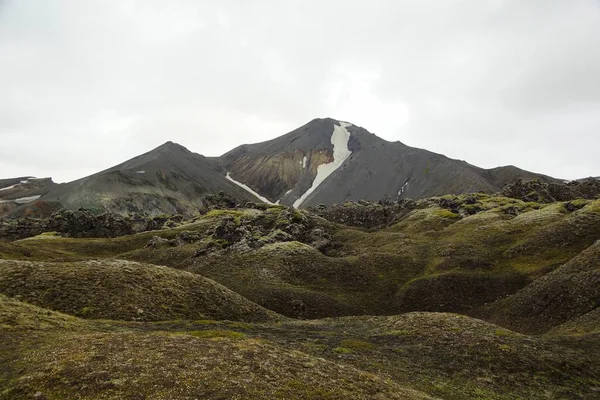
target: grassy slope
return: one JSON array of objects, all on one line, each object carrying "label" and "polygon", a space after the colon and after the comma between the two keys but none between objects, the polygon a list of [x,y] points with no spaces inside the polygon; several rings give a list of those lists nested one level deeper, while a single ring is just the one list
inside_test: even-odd
[{"label": "grassy slope", "polygon": [[[117,257],[183,269],[208,277],[259,304],[291,317],[316,318],[331,316],[370,314],[389,315],[407,311],[445,311],[466,313],[515,293],[532,281],[559,267],[600,238],[600,201],[584,202],[582,208],[570,213],[561,202],[542,206],[511,199],[480,196],[479,201],[485,211],[463,218],[448,210],[432,207],[413,211],[389,228],[372,232],[323,222],[323,227],[331,233],[338,249],[335,257],[325,256],[309,246],[298,243],[283,243],[266,246],[257,251],[243,253],[228,251],[200,257],[193,257],[197,244],[174,247],[146,248],[145,244],[155,235],[171,238],[183,230],[192,230],[202,234],[227,213],[252,224],[257,212],[224,211],[210,215],[191,225],[173,230],[160,231],[113,239],[65,239],[43,236],[8,244],[0,244],[0,256],[5,258],[54,260],[59,261]],[[516,208],[521,213],[516,217],[507,212],[507,208]],[[306,305],[300,311],[293,305],[301,300]],[[267,212],[273,214],[281,209],[273,208]]]},{"label": "grassy slope", "polygon": [[159,266],[120,260],[101,260],[67,263],[54,263],[0,260],[0,292],[46,308],[88,318],[153,321],[169,319],[224,319],[254,321],[265,321],[279,319],[276,314],[263,308],[209,279],[187,272]]},{"label": "grassy slope", "polygon": [[256,324],[221,321],[168,321],[149,323],[98,321],[86,321],[41,309],[0,296],[0,335],[3,350],[0,354],[0,399],[25,398],[39,392],[48,399],[75,398],[91,399],[100,398],[204,398],[395,399],[425,399],[429,395],[443,399],[594,398],[599,387],[597,359],[580,349],[568,347],[544,338],[518,334],[488,323],[460,315],[439,313],[416,313],[387,317],[352,317],[267,324]]},{"label": "grassy slope", "polygon": [[[200,317],[162,312],[162,307],[154,307],[158,319],[183,318],[188,321],[147,323],[85,322],[88,333],[79,332],[81,320],[71,320],[51,333],[36,333],[25,343],[9,323],[3,323],[2,357],[6,358],[3,378],[17,394],[41,386],[56,398],[70,393],[80,380],[93,389],[85,396],[94,399],[102,388],[123,394],[117,375],[125,376],[129,387],[143,391],[149,381],[140,378],[138,386],[133,376],[153,364],[150,353],[165,363],[164,374],[185,381],[186,371],[175,372],[168,354],[193,360],[182,368],[201,369],[201,362],[182,348],[206,351],[224,359],[241,352],[233,345],[257,339],[288,364],[294,364],[291,348],[299,348],[303,357],[321,357],[333,362],[316,376],[333,376],[332,385],[319,386],[323,391],[303,392],[313,377],[290,369],[263,388],[253,380],[233,385],[235,392],[223,392],[209,385],[178,394],[173,387],[162,388],[161,396],[185,398],[195,393],[227,397],[239,392],[241,398],[281,395],[290,398],[339,398],[333,394],[343,386],[360,398],[374,398],[365,381],[335,380],[344,364],[376,376],[384,394],[390,388],[410,387],[444,398],[596,398],[599,385],[600,338],[597,334],[598,309],[593,284],[587,296],[577,289],[578,298],[566,307],[552,306],[539,318],[537,308],[516,307],[516,318],[503,319],[513,294],[532,293],[531,301],[554,293],[558,297],[549,304],[562,305],[561,287],[573,288],[571,278],[577,276],[583,288],[589,282],[580,275],[597,269],[598,254],[583,251],[600,238],[600,201],[582,203],[572,212],[561,203],[543,206],[506,199],[479,197],[485,211],[466,217],[435,207],[412,211],[384,230],[368,231],[322,222],[337,244],[330,257],[298,242],[268,245],[249,254],[226,251],[193,258],[197,244],[145,248],[152,235],[172,238],[185,229],[204,233],[228,212],[214,213],[190,226],[114,239],[63,239],[48,235],[12,243],[0,243],[0,258],[65,262],[61,277],[88,259],[128,259],[193,271],[212,279],[255,302],[286,315],[306,318],[368,314],[390,315],[413,310],[447,311],[475,313],[490,309],[485,318],[527,333],[530,323],[513,323],[519,319],[544,321],[545,336],[527,336],[469,318],[448,314],[413,313],[398,317],[354,317],[262,325],[192,320]],[[112,365],[130,350],[148,356],[138,369],[124,370]],[[54,346],[58,336],[66,342],[81,343],[81,362],[77,364],[75,348],[65,352]],[[269,359],[270,350],[258,349],[247,357],[259,363]],[[103,312],[110,304],[97,297],[99,317],[117,317]],[[55,282],[69,281],[52,274],[40,287],[52,288]],[[184,293],[190,290],[184,279],[163,287],[168,292],[174,284]],[[235,377],[255,364],[236,364],[232,367]],[[233,213],[238,219],[251,221],[256,212]],[[569,267],[587,256],[587,271]],[[27,288],[15,280],[1,291]],[[93,371],[106,371],[110,379],[94,378]],[[76,369],[52,369],[47,365],[63,365],[63,361]],[[12,319],[12,326],[27,326],[26,319]],[[76,303],[75,308],[63,309],[75,314],[87,305]],[[28,300],[35,302],[41,291],[30,291]],[[30,360],[25,367],[13,368],[18,360]],[[557,276],[562,284],[548,286]],[[128,309],[115,299],[118,309]],[[118,274],[108,275],[111,283]],[[276,387],[288,390],[277,394]],[[302,299],[304,308],[295,307]],[[202,375],[208,383],[213,377]]]},{"label": "grassy slope", "polygon": [[511,296],[474,312],[476,316],[488,319],[520,331],[535,333],[542,333],[571,320],[592,312],[600,306],[600,240],[556,270],[538,279],[518,292]]},{"label": "grassy slope", "polygon": [[403,387],[387,378],[363,371],[346,364],[333,362],[269,341],[251,338],[233,330],[217,329],[194,331],[170,330],[141,331],[138,325],[111,325],[107,322],[86,322],[57,313],[47,312],[39,308],[12,300],[0,295],[0,335],[2,346],[0,354],[0,399],[38,398],[53,399],[138,399],[142,398],[173,399],[212,398],[219,399],[333,399],[344,398],[367,399],[431,399],[422,392]]}]

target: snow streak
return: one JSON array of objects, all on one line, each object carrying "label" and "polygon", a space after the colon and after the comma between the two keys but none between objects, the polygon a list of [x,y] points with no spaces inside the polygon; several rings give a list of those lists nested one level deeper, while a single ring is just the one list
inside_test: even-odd
[{"label": "snow streak", "polygon": [[348,148],[348,142],[350,137],[350,133],[346,128],[352,125],[345,122],[340,122],[340,125],[334,125],[334,129],[331,138],[331,142],[333,146],[333,161],[329,163],[319,165],[317,169],[317,174],[310,188],[298,199],[294,202],[293,206],[297,208],[320,186],[323,181],[339,168],[352,153]]},{"label": "snow streak", "polygon": [[253,190],[251,188],[244,184],[235,180],[231,177],[229,172],[227,172],[226,178],[232,182],[239,186],[258,198],[262,201],[269,204],[273,204],[273,203]]}]

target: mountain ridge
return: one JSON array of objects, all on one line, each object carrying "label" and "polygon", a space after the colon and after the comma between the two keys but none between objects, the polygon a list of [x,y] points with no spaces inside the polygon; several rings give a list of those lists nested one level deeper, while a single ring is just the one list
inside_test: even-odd
[{"label": "mountain ridge", "polygon": [[156,215],[163,213],[194,214],[202,205],[202,196],[224,192],[241,200],[267,202],[303,208],[320,204],[330,204],[362,200],[377,201],[385,197],[417,199],[448,194],[461,194],[481,191],[487,193],[499,192],[505,184],[518,179],[539,179],[545,182],[560,182],[554,178],[509,166],[485,169],[426,150],[408,146],[400,141],[389,142],[354,124],[329,118],[317,118],[294,130],[271,140],[252,144],[243,144],[217,157],[207,157],[191,151],[179,144],[169,141],[149,151],[112,167],[86,177],[50,188],[32,203],[19,205],[3,212],[8,215],[43,215],[60,208],[75,209],[83,207],[96,212],[109,211],[122,214],[141,213]]},{"label": "mountain ridge", "polygon": [[[349,123],[350,138],[347,145],[351,154],[341,167],[332,173],[300,206],[316,205],[320,203],[329,204],[361,199],[376,201],[386,196],[406,198],[421,198],[447,194],[458,194],[480,191],[490,193],[500,191],[504,185],[515,179],[540,179],[546,182],[559,182],[555,178],[527,171],[511,166],[483,169],[460,160],[454,160],[444,155],[409,146],[399,141],[389,142],[358,126]],[[333,147],[329,141],[335,126],[342,122],[329,118],[313,120],[299,128],[277,138],[259,143],[241,145],[218,158],[235,179],[247,185],[273,202],[279,199],[282,204],[291,205],[305,193],[316,176],[318,165],[333,161]],[[301,168],[303,157],[307,157],[308,165],[306,171]]]}]

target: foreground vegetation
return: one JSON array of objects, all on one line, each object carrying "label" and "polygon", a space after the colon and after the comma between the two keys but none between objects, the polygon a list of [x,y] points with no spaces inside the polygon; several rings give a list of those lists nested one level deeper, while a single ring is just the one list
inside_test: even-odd
[{"label": "foreground vegetation", "polygon": [[[416,204],[348,204],[333,210],[299,211],[280,206],[218,209],[175,227],[113,238],[70,238],[51,233],[0,244],[0,399],[192,398],[413,399],[512,399],[597,398],[600,393],[600,199],[542,203],[478,194],[430,199]],[[364,222],[365,216],[382,215],[381,220]]]}]

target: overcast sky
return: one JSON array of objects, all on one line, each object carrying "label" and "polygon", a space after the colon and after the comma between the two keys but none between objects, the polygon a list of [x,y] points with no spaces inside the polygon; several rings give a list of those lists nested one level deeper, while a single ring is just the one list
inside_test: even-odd
[{"label": "overcast sky", "polygon": [[206,156],[219,155],[240,144],[267,140],[285,133],[317,117],[332,117],[357,124],[386,139],[434,151],[484,167],[513,164],[522,168],[568,179],[600,175],[600,0],[303,0],[299,1],[193,0],[0,0],[0,178],[28,175],[51,176],[60,182],[76,179],[111,166],[172,140]]}]

